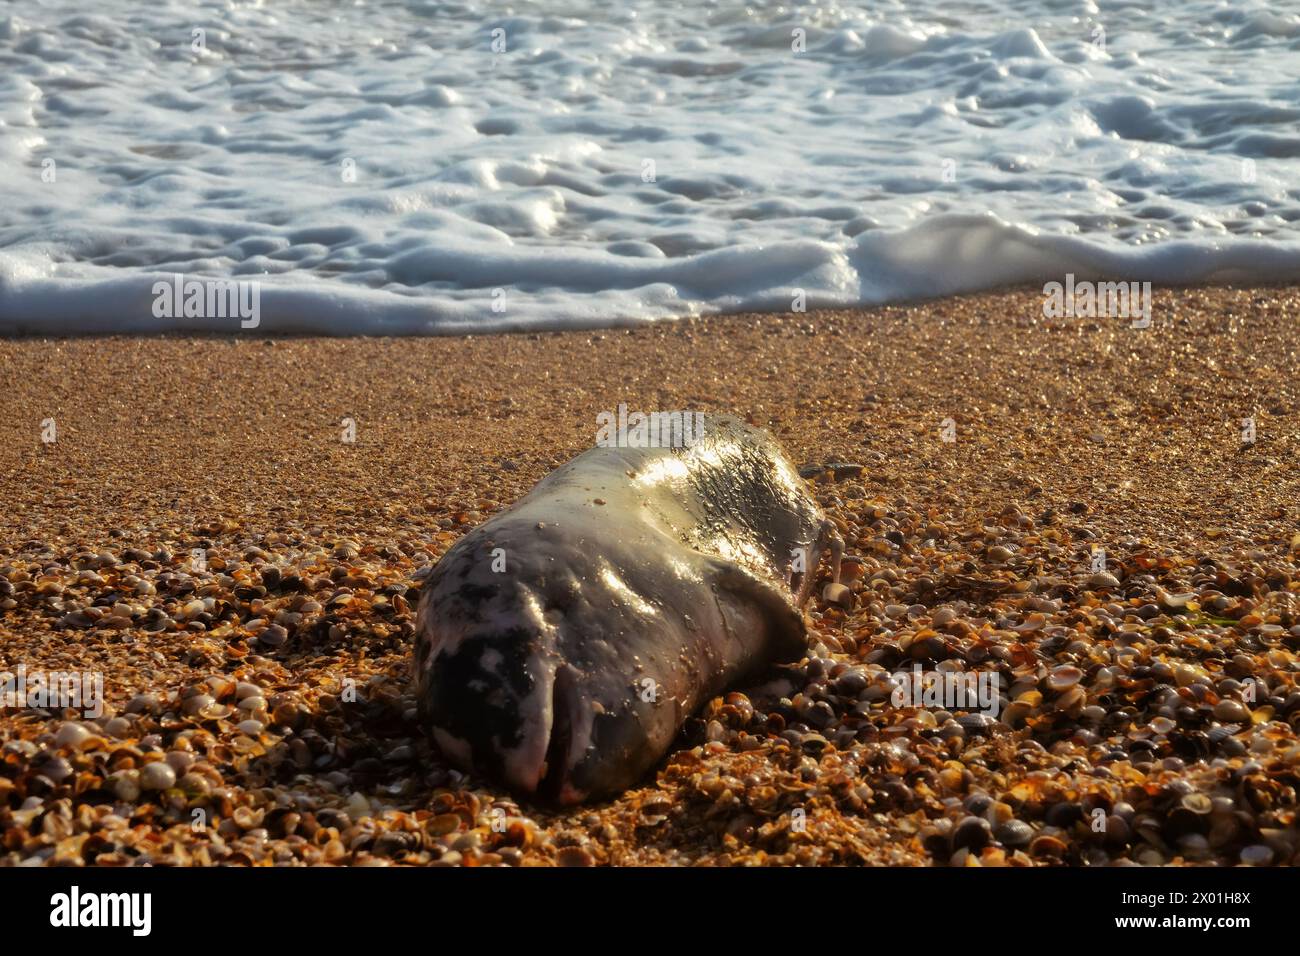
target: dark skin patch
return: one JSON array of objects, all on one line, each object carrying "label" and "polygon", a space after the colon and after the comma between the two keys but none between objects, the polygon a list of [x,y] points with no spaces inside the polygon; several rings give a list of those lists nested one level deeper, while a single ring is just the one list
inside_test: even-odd
[{"label": "dark skin patch", "polygon": [[[466,638],[453,654],[440,654],[435,661],[431,676],[432,686],[427,699],[427,713],[434,725],[469,743],[476,759],[498,774],[504,769],[502,751],[517,747],[523,740],[522,720],[517,703],[532,692],[536,682],[525,666],[533,635],[524,628],[516,627],[485,636]],[[495,651],[501,659],[490,672],[483,667],[482,659],[488,651]],[[496,703],[488,705],[487,698],[496,698]]]},{"label": "dark skin patch", "polygon": [[[589,749],[572,770],[571,780],[579,790],[602,792],[609,788],[608,772],[611,766],[620,767],[622,780],[616,781],[618,790],[634,785],[660,757],[653,748],[646,747],[644,733],[634,714],[634,708],[630,706],[625,714],[598,714],[592,723]],[[586,758],[593,754],[599,755],[600,759],[594,762]]]},{"label": "dark skin patch", "polygon": [[571,577],[551,584],[544,583],[545,591],[547,598],[548,608],[562,613],[566,613],[575,607],[581,594],[581,588],[576,579]]},{"label": "dark skin patch", "polygon": [[457,592],[457,597],[468,604],[480,605],[493,597],[498,593],[498,589],[495,587],[471,583],[464,583]]}]

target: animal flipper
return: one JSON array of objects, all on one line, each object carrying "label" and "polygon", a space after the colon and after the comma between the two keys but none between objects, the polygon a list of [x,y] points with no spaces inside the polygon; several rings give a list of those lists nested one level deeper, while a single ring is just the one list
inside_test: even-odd
[{"label": "animal flipper", "polygon": [[710,558],[709,562],[715,596],[730,640],[751,649],[745,656],[764,656],[756,653],[760,629],[763,639],[771,649],[771,657],[779,661],[798,660],[807,649],[807,630],[803,614],[788,591],[735,563],[719,558]]}]

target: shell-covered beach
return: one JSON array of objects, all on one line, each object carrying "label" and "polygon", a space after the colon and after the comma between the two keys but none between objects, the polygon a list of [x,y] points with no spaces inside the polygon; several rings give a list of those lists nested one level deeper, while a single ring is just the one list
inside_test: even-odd
[{"label": "shell-covered beach", "polygon": [[[1300,296],[1294,287],[1156,289],[1150,329],[1119,319],[1044,318],[1039,290],[1009,290],[879,309],[722,317],[612,330],[414,339],[211,336],[0,340],[0,671],[98,673],[106,699],[99,717],[15,705],[0,711],[0,860],[5,864],[920,865],[1295,864],[1300,847],[1295,818],[1300,769],[1300,385]],[[853,606],[809,605],[809,657],[707,705],[644,785],[612,801],[559,812],[521,802],[443,764],[416,721],[408,666],[421,577],[453,542],[592,442],[599,413],[629,408],[728,411],[770,430],[804,471],[847,542]],[[998,673],[1003,697],[997,716],[894,704],[888,678],[917,664],[929,672]]]}]

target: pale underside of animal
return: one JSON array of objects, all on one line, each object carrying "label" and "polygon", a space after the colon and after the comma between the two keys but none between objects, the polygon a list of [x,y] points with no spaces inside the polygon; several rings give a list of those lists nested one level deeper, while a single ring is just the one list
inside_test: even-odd
[{"label": "pale underside of animal", "polygon": [[444,555],[424,583],[417,622],[415,672],[421,715],[446,759],[527,796],[566,804],[611,796],[637,784],[670,748],[687,718],[712,697],[806,651],[803,611],[822,553],[829,551],[836,581],[843,543],[774,438],[733,418],[709,415],[701,439],[679,448],[593,447],[554,471],[514,506],[468,533]]}]

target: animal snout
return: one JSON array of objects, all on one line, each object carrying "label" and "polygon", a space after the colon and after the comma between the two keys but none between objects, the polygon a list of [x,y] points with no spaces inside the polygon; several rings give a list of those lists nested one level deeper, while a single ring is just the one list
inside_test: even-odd
[{"label": "animal snout", "polygon": [[444,756],[463,767],[488,767],[512,788],[553,802],[574,802],[580,799],[571,784],[570,772],[581,755],[575,743],[581,704],[580,677],[572,668],[554,661],[529,634],[508,631],[467,637],[450,649],[444,644],[417,673],[420,710]]}]

